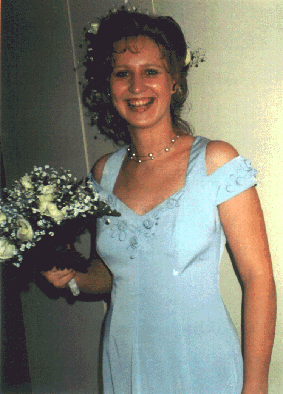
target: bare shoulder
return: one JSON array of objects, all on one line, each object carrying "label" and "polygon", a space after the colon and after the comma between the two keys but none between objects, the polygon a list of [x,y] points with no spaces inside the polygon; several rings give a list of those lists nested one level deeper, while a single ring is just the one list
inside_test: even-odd
[{"label": "bare shoulder", "polygon": [[217,140],[215,141],[210,141],[207,146],[206,151],[206,162],[207,174],[209,175],[216,171],[217,169],[233,159],[239,155],[237,151],[233,146],[226,142]]},{"label": "bare shoulder", "polygon": [[101,180],[104,167],[108,159],[112,154],[113,153],[109,153],[104,155],[96,161],[91,171],[93,176],[97,183],[100,183]]}]

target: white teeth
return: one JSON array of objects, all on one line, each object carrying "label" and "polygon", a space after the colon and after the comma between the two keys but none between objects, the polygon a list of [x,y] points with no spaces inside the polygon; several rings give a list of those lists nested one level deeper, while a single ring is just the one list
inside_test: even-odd
[{"label": "white teeth", "polygon": [[130,106],[135,107],[145,106],[151,104],[153,102],[153,98],[149,99],[143,100],[129,100],[128,102]]}]

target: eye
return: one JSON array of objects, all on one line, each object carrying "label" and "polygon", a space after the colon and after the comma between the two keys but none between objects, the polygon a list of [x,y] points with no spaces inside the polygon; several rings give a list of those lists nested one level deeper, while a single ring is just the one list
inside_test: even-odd
[{"label": "eye", "polygon": [[145,72],[146,75],[149,76],[155,76],[159,74],[159,71],[156,69],[155,69],[149,68],[151,69],[146,69]]},{"label": "eye", "polygon": [[121,70],[113,73],[116,78],[124,78],[128,77],[129,74],[128,71],[124,70]]}]

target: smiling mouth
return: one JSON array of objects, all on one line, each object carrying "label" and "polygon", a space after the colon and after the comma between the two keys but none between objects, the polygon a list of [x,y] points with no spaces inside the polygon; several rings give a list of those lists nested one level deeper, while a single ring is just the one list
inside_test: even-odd
[{"label": "smiling mouth", "polygon": [[127,100],[127,103],[130,109],[138,111],[140,110],[144,110],[148,108],[154,101],[154,98],[147,98],[145,99],[131,99]]}]

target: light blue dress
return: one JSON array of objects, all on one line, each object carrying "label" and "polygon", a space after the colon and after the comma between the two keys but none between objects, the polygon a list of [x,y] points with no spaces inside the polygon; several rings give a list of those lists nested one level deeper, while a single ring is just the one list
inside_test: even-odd
[{"label": "light blue dress", "polygon": [[243,369],[239,339],[221,299],[219,287],[219,264],[225,244],[225,237],[218,213],[217,205],[254,185],[256,171],[252,169],[249,161],[238,156],[210,175],[206,175],[205,152],[208,139],[196,137],[192,147],[188,165],[186,183],[183,188],[147,213],[141,216],[130,209],[112,193],[114,185],[127,149],[122,148],[111,156],[106,163],[100,186],[92,179],[96,189],[111,206],[121,212],[122,217],[110,218],[110,224],[103,218],[98,220],[97,251],[113,274],[113,286],[110,309],[107,316],[104,336],[103,367],[104,394],[240,394],[242,389]]}]

